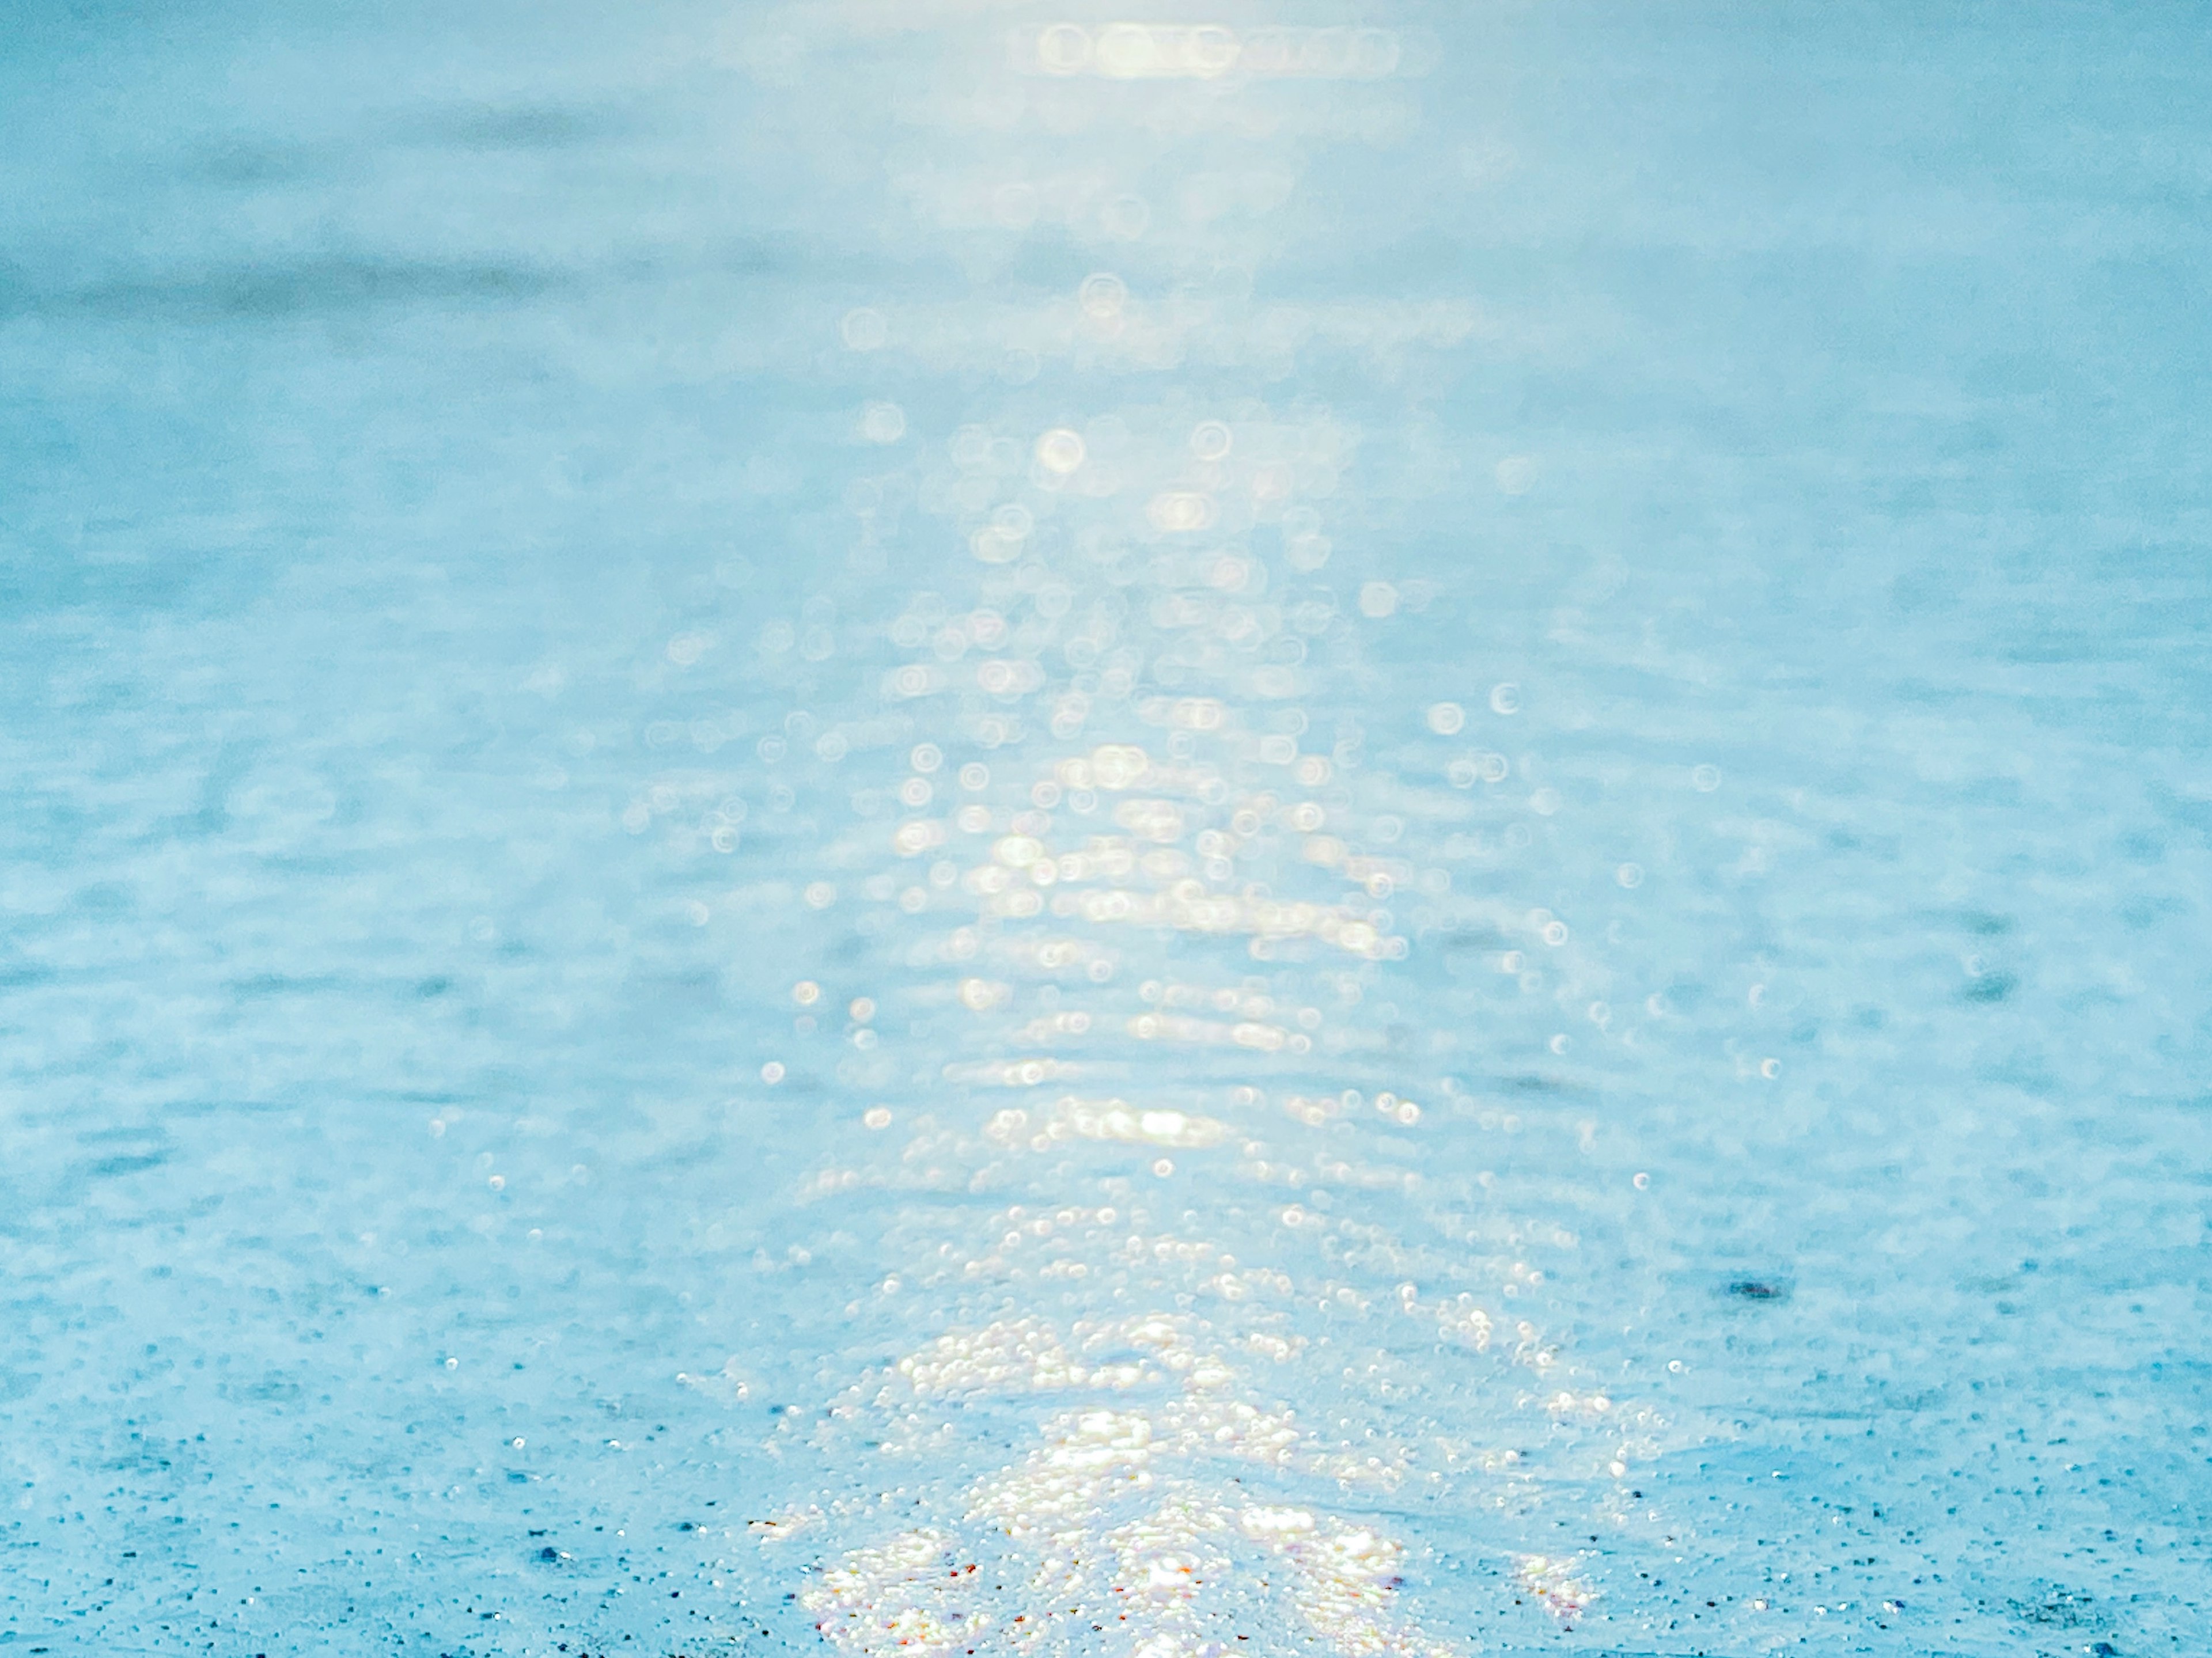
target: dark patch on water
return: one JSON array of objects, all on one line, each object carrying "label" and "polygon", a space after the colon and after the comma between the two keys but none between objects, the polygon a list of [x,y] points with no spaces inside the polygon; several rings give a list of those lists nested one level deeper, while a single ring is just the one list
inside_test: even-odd
[{"label": "dark patch on water", "polygon": [[112,1177],[142,1172],[162,1166],[169,1160],[166,1153],[117,1156],[104,1159],[93,1165],[90,1172],[97,1177]]},{"label": "dark patch on water", "polygon": [[1726,1284],[1723,1293],[1732,1298],[1746,1302],[1764,1303],[1785,1302],[1790,1298],[1793,1287],[1787,1279],[1769,1276],[1744,1276],[1732,1278]]},{"label": "dark patch on water", "polygon": [[248,188],[328,177],[348,152],[336,147],[238,138],[217,143],[187,163],[185,173],[216,185]]},{"label": "dark patch on water", "polygon": [[2008,999],[2018,982],[2013,975],[2002,972],[1983,974],[1971,980],[1959,995],[1962,1001],[1977,1004],[1996,1004]]},{"label": "dark patch on water", "polygon": [[629,120],[610,110],[547,104],[441,110],[410,124],[409,136],[478,150],[544,150],[572,149],[620,135],[630,128]]},{"label": "dark patch on water", "polygon": [[342,988],[342,981],[334,976],[295,976],[278,974],[260,974],[231,981],[228,987],[236,998],[243,999],[294,994],[313,994]]},{"label": "dark patch on water", "polygon": [[427,304],[496,305],[540,296],[558,284],[556,274],[520,263],[488,260],[417,260],[333,253],[325,257],[204,270],[131,274],[73,288],[41,288],[20,280],[0,282],[0,314],[78,312],[112,320],[276,320]]},{"label": "dark patch on water", "polygon": [[2028,1595],[2008,1600],[2008,1606],[2021,1621],[2039,1626],[2072,1629],[2102,1624],[2105,1616],[2089,1594],[2053,1583],[2039,1584]]}]

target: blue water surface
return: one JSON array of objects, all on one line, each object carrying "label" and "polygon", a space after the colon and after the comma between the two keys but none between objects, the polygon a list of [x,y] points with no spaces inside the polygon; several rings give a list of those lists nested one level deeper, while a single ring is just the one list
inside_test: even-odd
[{"label": "blue water surface", "polygon": [[[338,5],[15,2],[0,59],[0,1645],[58,1653],[1035,1652],[2179,1654],[2212,1652],[2212,1351],[2207,1351],[2212,930],[2212,45],[2187,6],[1374,4],[1117,12],[965,0]],[[1213,1423],[1182,1363],[1212,1342],[1309,1449],[1190,1463],[1174,1515],[1130,1489],[1089,1515],[1090,1599],[1029,1579],[1021,1482],[1109,1414]],[[1169,908],[1096,924],[1006,908],[1090,836],[1133,838]],[[1131,1366],[1109,1401],[914,1364],[1015,1328]],[[1391,1543],[1340,1607],[1284,1514]],[[1274,948],[1233,905],[1297,901],[1329,918]],[[1064,1082],[1000,1085],[1072,1012]],[[945,1612],[938,1564],[1003,1580]],[[1223,1301],[1224,1255],[1284,1286]],[[1118,793],[1106,747],[1151,756]]]}]

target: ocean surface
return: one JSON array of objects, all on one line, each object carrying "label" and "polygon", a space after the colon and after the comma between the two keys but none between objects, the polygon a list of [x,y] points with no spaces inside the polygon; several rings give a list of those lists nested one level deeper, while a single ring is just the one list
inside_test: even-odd
[{"label": "ocean surface", "polygon": [[2212,37],[2186,5],[1237,3],[1127,13],[982,0],[431,5],[15,0],[0,32],[0,1649],[33,1653],[1108,1655],[2175,1655],[2212,1652]]}]

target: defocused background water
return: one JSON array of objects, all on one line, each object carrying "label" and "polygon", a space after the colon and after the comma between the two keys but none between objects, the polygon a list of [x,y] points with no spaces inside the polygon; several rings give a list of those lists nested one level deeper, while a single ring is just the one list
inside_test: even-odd
[{"label": "defocused background water", "polygon": [[[1528,4],[1218,15],[1223,24],[1365,22],[1393,32],[1376,73],[1215,84],[1025,77],[1007,37],[1055,18],[1018,4],[143,6],[19,0],[0,32],[0,1017],[1,1644],[110,1652],[771,1650],[815,1644],[798,1555],[758,1549],[744,1524],[872,1474],[801,1461],[775,1432],[942,1325],[943,1309],[847,1314],[899,1260],[910,1206],[808,1199],[872,1102],[927,1094],[956,1037],[902,1009],[895,1075],[793,1026],[793,980],[884,1000],[921,983],[885,874],[901,754],[924,739],[966,758],[973,720],[883,696],[898,621],[981,579],[934,477],[958,433],[1079,428],[1099,456],[1178,421],[1297,428],[1297,505],[1252,532],[1311,611],[1300,706],[1343,769],[1465,893],[1563,917],[1581,965],[1525,989],[1492,941],[1401,904],[1413,954],[1363,1008],[1439,1125],[1420,1152],[1441,1187],[1580,1239],[1545,1259],[1547,1328],[1672,1424],[1583,1562],[1603,1618],[1562,1631],[1496,1576],[1586,1493],[1487,1511],[1449,1479],[1397,1506],[1426,1626],[1498,1650],[2188,1653],[2212,1649],[2206,1272],[2212,471],[2203,410],[2212,358],[2212,47],[2189,8]],[[1082,284],[1106,271],[1127,297],[1102,331]],[[1512,762],[1498,787],[1450,772],[1480,750]]]}]

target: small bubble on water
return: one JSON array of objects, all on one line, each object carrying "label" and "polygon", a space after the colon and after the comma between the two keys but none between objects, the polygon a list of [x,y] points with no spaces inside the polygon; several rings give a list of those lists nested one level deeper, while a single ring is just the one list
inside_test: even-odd
[{"label": "small bubble on water", "polygon": [[961,981],[958,993],[963,1005],[973,1011],[984,1012],[1002,1005],[1011,995],[1011,986],[976,978]]},{"label": "small bubble on water", "polygon": [[1644,878],[1644,872],[1640,865],[1633,862],[1626,862],[1619,865],[1615,872],[1615,879],[1621,888],[1632,890],[1640,886]]},{"label": "small bubble on water", "polygon": [[1119,318],[1127,298],[1127,287],[1121,278],[1110,273],[1099,272],[1086,277],[1077,290],[1079,305],[1085,314],[1095,320],[1104,321]]},{"label": "small bubble on water", "polygon": [[1449,701],[1440,701],[1431,706],[1427,711],[1426,718],[1429,729],[1436,734],[1446,736],[1455,735],[1464,727],[1466,713],[1460,704]]},{"label": "small bubble on water", "polygon": [[770,1061],[763,1065],[759,1074],[765,1084],[775,1084],[780,1083],[786,1076],[786,1068],[781,1062]]},{"label": "small bubble on water", "polygon": [[1090,61],[1092,48],[1090,34],[1079,25],[1064,22],[1048,27],[1039,36],[1036,50],[1040,67],[1049,74],[1063,76],[1076,74]]},{"label": "small bubble on water", "polygon": [[1521,708],[1521,688],[1515,682],[1504,682],[1493,687],[1489,698],[1490,706],[1493,712],[1501,715],[1511,715]]},{"label": "small bubble on water", "polygon": [[1189,439],[1190,450],[1200,460],[1211,463],[1225,459],[1233,447],[1233,432],[1226,423],[1216,419],[1200,422],[1194,429]]},{"label": "small bubble on water", "polygon": [[971,424],[957,428],[948,444],[948,452],[955,465],[963,471],[975,471],[988,465],[993,436],[988,427]]},{"label": "small bubble on water", "polygon": [[1711,764],[1701,764],[1692,769],[1691,779],[1693,786],[1700,792],[1711,793],[1718,788],[1722,780],[1722,774],[1718,768]]},{"label": "small bubble on water", "polygon": [[1034,452],[1039,466],[1047,473],[1055,477],[1065,477],[1076,471],[1083,465],[1086,452],[1083,438],[1072,429],[1062,428],[1048,430],[1036,441]]},{"label": "small bubble on water", "polygon": [[858,307],[846,313],[841,324],[841,336],[847,348],[857,351],[872,351],[880,348],[888,337],[887,320],[878,312],[869,307]]}]

